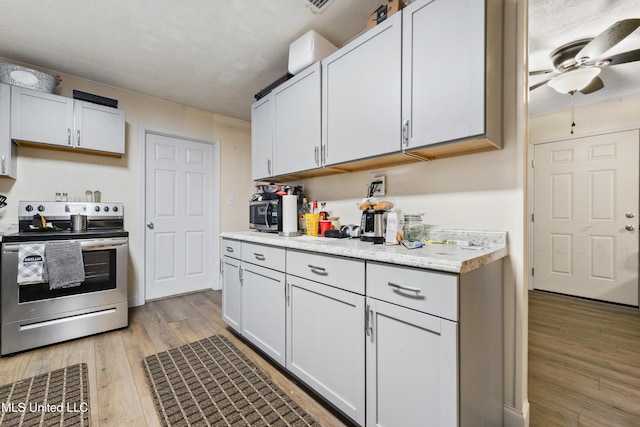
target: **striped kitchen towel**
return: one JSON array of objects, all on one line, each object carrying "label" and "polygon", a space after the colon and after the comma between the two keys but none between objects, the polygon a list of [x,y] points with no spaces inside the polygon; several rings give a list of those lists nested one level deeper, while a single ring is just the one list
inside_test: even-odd
[{"label": "striped kitchen towel", "polygon": [[45,245],[40,243],[26,243],[19,246],[18,255],[19,262],[18,266],[17,281],[18,284],[25,284],[42,283],[47,281],[47,273],[45,265]]},{"label": "striped kitchen towel", "polygon": [[47,242],[45,245],[46,269],[48,273],[49,284],[50,290],[79,286],[85,279],[85,273],[81,245],[78,241],[63,242]]}]

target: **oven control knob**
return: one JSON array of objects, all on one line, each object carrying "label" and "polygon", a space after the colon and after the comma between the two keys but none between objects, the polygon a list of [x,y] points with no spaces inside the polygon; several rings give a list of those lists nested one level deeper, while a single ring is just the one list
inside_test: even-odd
[{"label": "oven control knob", "polygon": [[43,205],[39,205],[37,209],[39,213],[40,212],[42,212],[46,209],[45,208]]},{"label": "oven control knob", "polygon": [[100,210],[100,207],[99,206],[95,206],[94,210],[97,212],[101,211]]},{"label": "oven control knob", "polygon": [[27,205],[25,208],[26,211],[29,212],[33,211],[33,206],[31,205]]},{"label": "oven control knob", "polygon": [[104,209],[105,212],[108,212],[109,211],[109,207],[107,206],[105,206]]},{"label": "oven control knob", "polygon": [[112,208],[113,212],[118,212],[118,208],[119,207],[115,206]]}]

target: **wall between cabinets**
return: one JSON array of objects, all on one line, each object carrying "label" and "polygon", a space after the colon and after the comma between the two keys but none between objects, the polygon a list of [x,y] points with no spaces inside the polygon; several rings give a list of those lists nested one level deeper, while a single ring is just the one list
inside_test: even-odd
[{"label": "wall between cabinets", "polygon": [[[70,195],[84,196],[86,189],[102,191],[102,201],[122,201],[125,207],[125,227],[130,233],[129,299],[136,302],[141,284],[137,283],[137,275],[145,260],[137,259],[141,248],[139,224],[144,201],[138,199],[140,183],[140,126],[161,129],[217,140],[220,144],[221,160],[221,171],[215,174],[220,180],[222,205],[220,223],[221,231],[245,229],[248,223],[248,195],[254,191],[250,168],[251,136],[249,122],[220,115],[63,74],[53,70],[42,70],[62,77],[62,82],[55,92],[59,95],[71,97],[74,89],[119,100],[119,108],[126,111],[126,155],[120,159],[87,154],[72,153],[39,148],[18,147],[17,180],[0,179],[0,193],[7,196],[8,207],[0,211],[0,224],[17,224],[17,200],[53,200],[56,192],[66,192]],[[229,195],[234,197],[234,206],[227,206]],[[19,64],[32,68],[39,68],[29,64]],[[9,59],[0,59],[7,62],[16,62]]]}]

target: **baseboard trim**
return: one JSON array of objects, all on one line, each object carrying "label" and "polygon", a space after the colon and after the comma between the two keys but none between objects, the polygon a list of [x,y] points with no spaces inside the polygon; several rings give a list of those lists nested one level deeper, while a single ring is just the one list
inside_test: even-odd
[{"label": "baseboard trim", "polygon": [[504,404],[504,424],[503,422],[504,427],[529,427],[529,402],[525,401],[523,404],[523,409],[522,411]]}]

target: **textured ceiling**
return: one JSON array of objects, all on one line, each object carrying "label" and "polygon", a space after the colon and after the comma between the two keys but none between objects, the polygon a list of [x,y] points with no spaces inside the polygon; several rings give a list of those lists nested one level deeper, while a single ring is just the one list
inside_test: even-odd
[{"label": "textured ceiling", "polygon": [[[367,16],[385,0],[337,0],[330,2],[322,14],[313,13],[304,0],[136,0],[84,1],[0,0],[0,57],[42,68],[49,69],[241,119],[249,120],[253,95],[286,73],[289,44],[310,29],[315,30],[340,47],[365,29]],[[577,39],[595,36],[617,20],[640,16],[640,0],[529,0],[530,70],[552,68],[548,54],[558,46]],[[606,88],[588,95],[576,94],[574,101],[578,105],[640,92],[640,64],[623,64],[604,69],[601,75]],[[530,115],[571,107],[571,95],[560,95],[546,85],[530,92]],[[620,48],[627,50],[640,48],[640,30],[636,30]],[[541,77],[531,77],[532,84]]]},{"label": "textured ceiling", "polygon": [[384,0],[340,0],[330,2],[322,14],[313,13],[304,0],[130,0],[88,1],[66,0],[47,1],[37,0],[0,0],[0,57],[68,74],[249,121],[254,94],[287,72],[289,44],[309,30],[314,29],[339,47],[364,30],[368,17]]},{"label": "textured ceiling", "polygon": [[[617,21],[630,18],[640,18],[640,0],[529,0],[529,67],[530,71],[554,68],[548,55],[556,48],[572,41],[587,38],[593,38]],[[588,95],[576,93],[573,100],[576,106],[632,95],[640,94],[640,61],[603,68],[600,76],[604,83],[604,88]],[[529,115],[536,115],[547,112],[570,108],[572,104],[572,95],[558,93],[553,89],[545,85],[530,92],[529,107]],[[640,49],[640,28],[610,51],[611,54]],[[530,86],[541,80],[545,76],[530,76]]]}]

